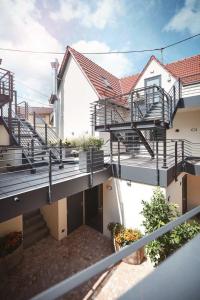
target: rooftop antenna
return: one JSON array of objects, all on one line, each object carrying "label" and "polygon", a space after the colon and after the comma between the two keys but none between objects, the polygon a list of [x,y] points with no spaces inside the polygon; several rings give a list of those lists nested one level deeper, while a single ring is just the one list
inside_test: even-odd
[{"label": "rooftop antenna", "polygon": [[164,63],[164,57],[163,52],[164,48],[162,48],[160,49],[161,53],[161,61],[163,65]]}]

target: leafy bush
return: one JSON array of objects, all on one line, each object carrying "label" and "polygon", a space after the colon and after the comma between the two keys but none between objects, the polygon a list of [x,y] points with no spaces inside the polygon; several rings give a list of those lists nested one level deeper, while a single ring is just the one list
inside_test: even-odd
[{"label": "leafy bush", "polygon": [[22,233],[20,232],[11,232],[5,236],[0,238],[0,257],[6,256],[7,255],[11,253],[21,245],[22,241]]},{"label": "leafy bush", "polygon": [[[156,240],[150,242],[147,246],[147,253],[155,266],[163,261],[170,255],[183,245],[189,240],[193,238],[196,234],[200,232],[200,224],[195,221],[189,221],[191,222],[186,222],[178,226],[171,231],[163,235]],[[150,202],[142,201],[143,207],[142,214],[144,217],[143,225],[145,228],[145,234],[153,233],[152,232],[166,224],[175,219],[180,215],[175,204],[168,203],[165,198],[161,190],[157,188],[154,192]]]},{"label": "leafy bush", "polygon": [[111,232],[112,236],[119,245],[121,247],[123,247],[132,243],[140,239],[142,236],[141,232],[137,229],[126,228],[122,225],[119,223],[109,223],[108,226],[108,230]]},{"label": "leafy bush", "polygon": [[64,142],[67,147],[71,147],[78,148],[81,150],[86,151],[90,149],[92,147],[96,149],[96,150],[100,150],[104,142],[103,139],[97,138],[92,136],[90,137],[85,137],[75,138],[71,140],[70,141],[66,139],[65,142]]}]

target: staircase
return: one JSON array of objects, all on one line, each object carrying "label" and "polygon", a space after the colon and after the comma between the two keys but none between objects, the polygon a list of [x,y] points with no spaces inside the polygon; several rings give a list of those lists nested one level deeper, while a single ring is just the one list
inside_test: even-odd
[{"label": "staircase", "polygon": [[23,218],[23,244],[24,248],[27,248],[33,245],[37,242],[49,235],[49,230],[47,226],[39,209],[34,211],[33,211],[24,215]]},{"label": "staircase", "polygon": [[[47,126],[43,120],[39,122],[41,123],[40,127],[38,126],[35,130],[30,122],[23,118],[12,112],[11,124],[12,132],[12,138],[15,144],[22,147],[23,151],[23,163],[28,165],[32,167],[42,166],[47,165],[49,161],[46,146],[48,146],[52,143],[53,144],[58,144],[59,140],[55,133],[51,128]],[[52,158],[54,159],[54,163],[59,163],[60,161],[59,151],[52,147]],[[8,112],[4,109],[4,113],[2,119],[7,130],[9,133],[9,123]],[[43,125],[41,122],[43,121]]]},{"label": "staircase", "polygon": [[146,138],[145,133],[147,132],[141,132],[143,131],[136,129],[131,130],[122,132],[113,132],[113,141],[118,141],[124,145],[125,147],[126,153],[131,153],[129,154],[136,155],[142,153],[144,153],[145,150],[149,153],[152,158],[154,157],[154,151],[148,140]]}]

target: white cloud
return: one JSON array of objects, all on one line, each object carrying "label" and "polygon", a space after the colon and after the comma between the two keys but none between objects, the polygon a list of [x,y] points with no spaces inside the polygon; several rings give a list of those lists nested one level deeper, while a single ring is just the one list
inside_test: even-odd
[{"label": "white cloud", "polygon": [[[129,72],[133,73],[134,71],[132,68],[132,64],[127,57],[123,54],[109,54],[107,55],[86,55],[87,57],[117,77],[121,77],[126,75],[128,71]],[[80,52],[103,52],[114,51],[114,50],[110,48],[107,44],[97,41],[88,41],[82,40],[75,43],[71,47]]]},{"label": "white cloud", "polygon": [[87,27],[91,27],[93,26],[97,28],[102,29],[110,23],[114,23],[117,19],[117,16],[123,14],[123,8],[122,3],[118,0],[101,0],[95,1],[96,5],[96,9],[92,9],[91,5],[92,1],[90,1],[87,3],[80,0],[60,0],[60,5],[58,10],[50,13],[50,17],[54,20],[58,21],[59,20],[63,20],[67,22],[75,19],[79,20],[81,24]]},{"label": "white cloud", "polygon": [[186,0],[184,5],[172,18],[169,22],[165,27],[164,30],[169,31],[175,31],[180,32],[186,30],[187,30],[192,34],[196,34],[200,32],[200,1],[198,0]]},{"label": "white cloud", "polygon": [[[1,48],[15,48],[27,50],[44,51],[49,51],[49,50],[62,52],[64,50],[61,44],[52,36],[49,33],[39,22],[41,17],[40,12],[37,8],[34,0],[0,0],[0,7],[1,14],[0,23],[0,32]],[[41,91],[41,93],[48,95],[51,90],[51,72],[50,61],[55,58],[53,55],[23,54],[11,52],[1,51],[0,55],[3,60],[3,67],[12,71],[15,72],[16,84],[19,88],[19,94],[38,101],[48,104],[47,100],[31,90],[20,85],[21,82],[36,89]]]}]

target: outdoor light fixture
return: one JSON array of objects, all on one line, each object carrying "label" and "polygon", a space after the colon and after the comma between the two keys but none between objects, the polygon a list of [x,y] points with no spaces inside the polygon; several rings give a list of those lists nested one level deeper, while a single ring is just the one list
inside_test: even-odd
[{"label": "outdoor light fixture", "polygon": [[106,185],[107,190],[112,190],[112,186],[108,185]]},{"label": "outdoor light fixture", "polygon": [[127,181],[127,186],[131,186],[131,181]]}]

